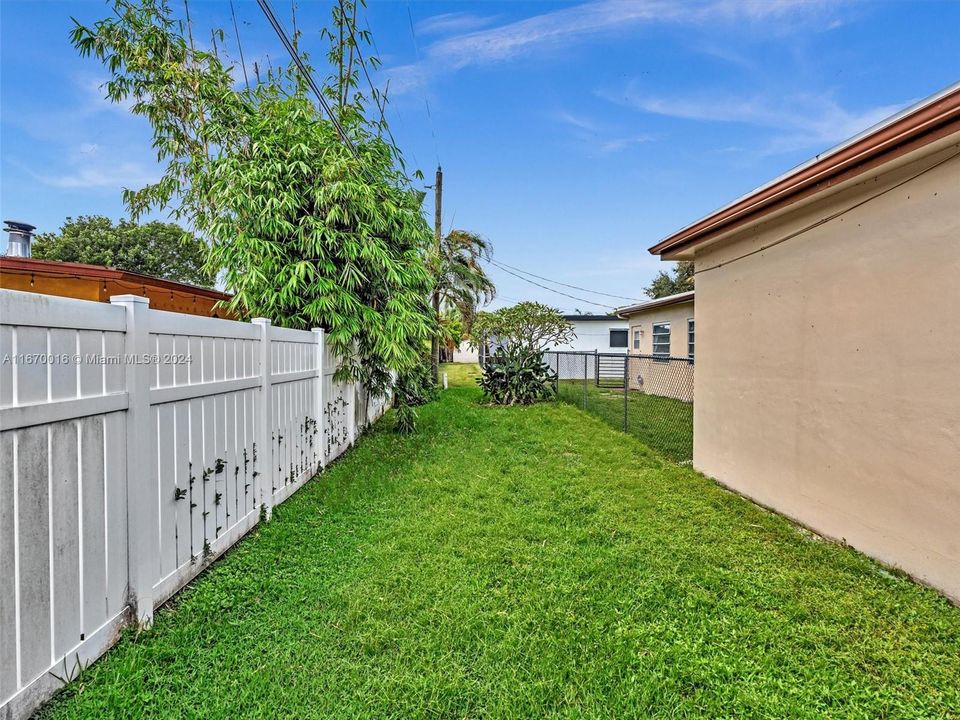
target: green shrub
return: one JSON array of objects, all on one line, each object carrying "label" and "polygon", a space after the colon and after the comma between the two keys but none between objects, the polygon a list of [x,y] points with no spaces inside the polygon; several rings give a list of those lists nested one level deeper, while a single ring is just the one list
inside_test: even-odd
[{"label": "green shrub", "polygon": [[417,413],[415,408],[409,405],[403,404],[397,406],[394,425],[394,432],[401,434],[408,434],[414,432],[416,429]]},{"label": "green shrub", "polygon": [[412,368],[400,374],[394,386],[396,408],[397,408],[394,427],[395,432],[405,434],[413,432],[416,428],[417,414],[415,408],[439,398],[439,388],[433,377],[431,363],[429,358],[424,358],[421,362]]},{"label": "green shrub", "polygon": [[429,358],[425,358],[418,364],[412,368],[400,374],[395,385],[395,390],[399,403],[405,404],[414,407],[439,399],[439,388],[433,377],[431,363]]},{"label": "green shrub", "polygon": [[484,393],[495,404],[504,405],[529,404],[553,397],[555,390],[556,375],[543,360],[542,353],[514,352],[498,350],[483,368],[483,376],[477,380]]}]

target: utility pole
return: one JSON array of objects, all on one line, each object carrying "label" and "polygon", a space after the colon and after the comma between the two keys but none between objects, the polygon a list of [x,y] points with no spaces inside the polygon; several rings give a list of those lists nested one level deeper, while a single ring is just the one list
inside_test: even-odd
[{"label": "utility pole", "polygon": [[[442,237],[442,169],[438,163],[434,187],[435,193],[435,260],[437,264],[437,271],[440,271],[440,257]],[[439,382],[439,357],[440,353],[439,338],[440,306],[440,293],[436,287],[433,292],[432,301],[434,315],[437,325],[432,339],[431,350],[431,357],[432,369],[435,382]]]}]

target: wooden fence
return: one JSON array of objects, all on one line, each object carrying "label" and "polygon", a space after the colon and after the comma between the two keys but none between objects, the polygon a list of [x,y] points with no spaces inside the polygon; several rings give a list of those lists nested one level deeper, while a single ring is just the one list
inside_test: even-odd
[{"label": "wooden fence", "polygon": [[267,319],[246,323],[151,310],[145,297],[113,296],[110,305],[0,289],[0,717],[23,717],[112,645],[124,625],[133,621],[149,625],[155,610],[316,473],[353,444],[358,430],[384,413],[387,399],[372,397],[354,384],[334,381],[337,360],[325,350],[323,330],[303,331],[273,327]]}]

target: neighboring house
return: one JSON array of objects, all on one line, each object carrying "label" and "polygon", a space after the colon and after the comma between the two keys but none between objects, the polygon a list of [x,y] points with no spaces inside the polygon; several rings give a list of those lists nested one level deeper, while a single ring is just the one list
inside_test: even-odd
[{"label": "neighboring house", "polygon": [[471,346],[471,342],[467,340],[462,340],[459,345],[452,352],[452,362],[457,363],[479,363],[479,350]]},{"label": "neighboring house", "polygon": [[626,321],[614,315],[565,315],[564,319],[571,323],[575,336],[568,344],[551,346],[548,350],[608,353],[617,353],[622,354],[627,352],[628,341]]},{"label": "neighboring house", "polygon": [[693,361],[694,357],[695,330],[694,319],[694,290],[623,307],[617,309],[618,315],[627,320],[629,329],[629,353],[662,357],[684,358]]},{"label": "neighboring house", "polygon": [[618,314],[628,321],[630,352],[630,358],[627,370],[630,389],[692,402],[694,394],[694,373],[693,368],[695,348],[694,292],[693,290],[616,309]]},{"label": "neighboring house", "polygon": [[131,294],[149,297],[151,309],[206,316],[230,318],[231,314],[218,306],[219,301],[230,301],[231,295],[214,290],[103,266],[21,257],[0,257],[0,289],[13,290],[109,303],[111,296]]},{"label": "neighboring house", "polygon": [[[578,314],[563,316],[573,327],[574,337],[569,343],[550,346],[545,357],[547,364],[556,371],[560,379],[579,379],[587,377],[597,380],[602,377],[623,377],[623,361],[615,358],[603,358],[604,354],[625,355],[628,350],[628,330],[626,321],[614,315],[584,315]],[[554,352],[561,353],[557,355],[550,354]]]},{"label": "neighboring house", "polygon": [[708,475],[830,537],[838,538],[960,599],[960,181],[960,83],[896,115],[664,239],[650,250],[668,260],[694,260],[697,276],[697,401],[695,405],[694,465]]}]

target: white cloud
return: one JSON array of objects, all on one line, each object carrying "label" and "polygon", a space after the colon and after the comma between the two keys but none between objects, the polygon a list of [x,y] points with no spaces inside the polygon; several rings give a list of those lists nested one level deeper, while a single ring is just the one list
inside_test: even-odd
[{"label": "white cloud", "polygon": [[642,144],[653,141],[655,137],[649,134],[639,134],[635,135],[613,138],[601,142],[599,146],[599,150],[604,153],[611,153],[621,151],[635,145]]},{"label": "white cloud", "polygon": [[438,15],[427,18],[416,25],[417,32],[421,34],[440,34],[469,32],[477,30],[494,22],[495,17],[489,16],[483,16],[462,12],[453,12]]},{"label": "white cloud", "polygon": [[80,75],[75,81],[84,98],[84,102],[79,105],[78,113],[87,116],[106,111],[113,111],[128,115],[135,102],[133,98],[129,97],[118,103],[112,101],[107,95],[106,83],[108,82],[108,78],[85,75]]},{"label": "white cloud", "polygon": [[125,187],[136,188],[155,182],[159,179],[159,170],[135,162],[121,162],[107,165],[95,166],[90,164],[58,174],[50,175],[32,173],[39,181],[51,186],[67,189],[101,189],[105,188],[118,190]]},{"label": "white cloud", "polygon": [[642,133],[625,133],[598,121],[566,111],[561,111],[556,114],[556,119],[570,127],[574,138],[594,151],[604,154],[618,152],[638,144],[649,142],[655,139],[653,135]]},{"label": "white cloud", "polygon": [[390,97],[395,97],[417,89],[427,84],[429,79],[429,75],[424,66],[417,64],[408,64],[394,67],[387,72],[389,84],[389,93]]},{"label": "white cloud", "polygon": [[394,67],[388,71],[393,92],[399,94],[424,83],[433,74],[452,72],[471,66],[504,61],[538,50],[564,47],[588,37],[622,31],[641,24],[662,24],[749,23],[800,15],[819,18],[827,4],[818,0],[699,0],[695,2],[681,3],[670,0],[598,0],[591,2],[556,10],[494,27],[455,35],[430,44],[425,50],[421,63]]},{"label": "white cloud", "polygon": [[597,133],[600,129],[597,123],[587,118],[565,111],[561,111],[556,115],[560,121],[577,129],[591,133]]},{"label": "white cloud", "polygon": [[470,33],[439,41],[429,48],[428,54],[431,58],[444,61],[452,70],[470,65],[507,59],[539,46],[562,43],[575,38],[643,21],[662,19],[676,12],[673,7],[658,0],[604,0],[554,11],[486,30]]},{"label": "white cloud", "polygon": [[762,95],[736,98],[726,94],[705,93],[686,96],[667,97],[647,95],[629,89],[622,95],[602,94],[609,100],[630,106],[644,112],[676,118],[711,122],[738,123],[774,129],[778,132],[765,149],[765,153],[776,153],[816,146],[830,145],[849,138],[893,114],[909,103],[878,106],[857,110],[844,108],[830,96],[801,93],[775,97]]}]

